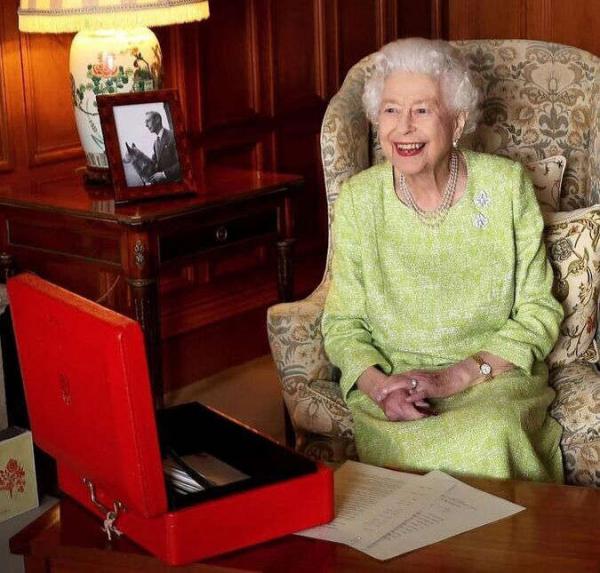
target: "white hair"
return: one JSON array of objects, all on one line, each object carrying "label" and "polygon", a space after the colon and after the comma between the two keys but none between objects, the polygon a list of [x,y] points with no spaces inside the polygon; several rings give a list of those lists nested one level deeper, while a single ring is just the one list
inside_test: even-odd
[{"label": "white hair", "polygon": [[465,112],[467,118],[463,133],[474,131],[478,117],[479,92],[474,83],[466,63],[460,52],[445,41],[420,38],[408,38],[394,41],[384,46],[374,57],[374,69],[364,84],[363,103],[367,117],[372,123],[376,124],[380,109],[382,94],[385,80],[392,73],[398,71],[425,74],[438,79],[444,103],[451,113]]}]

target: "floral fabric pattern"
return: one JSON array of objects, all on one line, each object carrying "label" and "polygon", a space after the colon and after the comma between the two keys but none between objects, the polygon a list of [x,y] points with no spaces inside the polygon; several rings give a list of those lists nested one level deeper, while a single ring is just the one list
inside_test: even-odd
[{"label": "floral fabric pattern", "polygon": [[560,210],[560,197],[561,187],[566,161],[564,157],[559,155],[531,163],[527,164],[526,167],[531,178],[542,213],[555,212]]},{"label": "floral fabric pattern", "polygon": [[600,376],[595,365],[578,362],[573,362],[566,366],[552,371],[550,381],[557,394],[549,413],[563,426],[563,434],[561,442],[565,472],[566,482],[574,485],[593,486],[600,487]]},{"label": "floral fabric pattern", "polygon": [[597,247],[600,237],[600,205],[591,208],[547,215],[545,233],[548,256],[554,272],[553,294],[563,305],[565,316],[561,325],[559,339],[547,360],[551,367],[561,366],[579,359],[590,362],[597,362],[599,358],[597,344],[594,338],[596,333],[598,305],[598,297],[600,286],[600,252]]},{"label": "floral fabric pattern", "polygon": [[[526,40],[473,40],[454,43],[466,56],[482,90],[482,116],[478,130],[462,139],[461,146],[512,157],[527,164],[561,154],[566,159],[559,208],[562,212],[600,203],[600,59],[582,50],[562,45]],[[342,401],[337,383],[339,374],[328,362],[322,348],[320,318],[328,286],[329,267],[333,247],[330,236],[327,268],[323,282],[308,299],[296,303],[276,305],[269,310],[268,325],[270,342],[283,387],[283,392],[297,435],[297,448],[313,457],[334,462],[353,456],[352,433],[353,423],[349,411]],[[367,56],[351,69],[338,93],[331,99],[322,123],[321,150],[330,228],[333,216],[333,207],[342,183],[352,175],[384,159],[377,141],[376,127],[371,129],[361,107],[363,81],[370,72],[372,56]],[[567,365],[555,364],[552,374],[557,395],[551,412],[565,429],[561,444],[568,483],[600,486],[600,439],[596,429],[600,415],[600,398],[594,388],[600,387],[600,376],[593,365],[577,357]],[[550,256],[561,264],[572,256],[568,236],[556,229],[546,233],[547,246],[554,251]],[[313,420],[321,428],[329,428],[328,435],[320,435],[309,427]],[[568,279],[587,276],[587,270],[574,275],[573,270]],[[313,405],[296,410],[300,399]],[[296,339],[301,332],[308,333],[300,345]],[[570,419],[583,421],[575,431]],[[548,179],[554,181],[553,170],[549,170]],[[553,181],[551,192],[553,199],[556,188]]]}]

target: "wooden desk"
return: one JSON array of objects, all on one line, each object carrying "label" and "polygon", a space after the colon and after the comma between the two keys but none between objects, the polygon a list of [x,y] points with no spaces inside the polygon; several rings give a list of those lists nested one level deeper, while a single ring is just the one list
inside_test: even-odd
[{"label": "wooden desk", "polygon": [[[380,562],[345,546],[292,536],[198,564],[172,570],[184,572],[217,571],[292,573],[395,571],[410,572],[442,571],[489,572],[575,572],[600,570],[600,491],[593,489],[513,481],[469,480],[472,485],[525,506],[526,510],[514,516],[398,557],[386,562]],[[70,500],[65,500],[13,538],[10,545],[12,552],[25,556],[26,572],[59,571],[64,573],[155,572],[171,570],[127,540],[121,539],[108,546],[99,520]]]},{"label": "wooden desk", "polygon": [[[292,295],[292,274],[290,256],[293,230],[290,197],[303,183],[297,176],[227,169],[217,169],[197,175],[198,196],[140,203],[116,207],[106,190],[85,187],[77,174],[48,181],[27,181],[15,186],[0,186],[0,259],[6,268],[13,265],[19,270],[30,270],[51,281],[136,319],[141,323],[145,335],[155,396],[160,400],[163,394],[161,367],[161,337],[175,336],[219,318],[221,314],[247,311],[252,305],[273,303],[278,297],[262,273],[251,278],[245,276],[228,288],[210,287],[210,277],[191,277],[193,271],[185,265],[196,257],[213,257],[264,244],[277,244],[278,288],[280,300],[289,300]],[[158,282],[168,275],[164,285]]]}]

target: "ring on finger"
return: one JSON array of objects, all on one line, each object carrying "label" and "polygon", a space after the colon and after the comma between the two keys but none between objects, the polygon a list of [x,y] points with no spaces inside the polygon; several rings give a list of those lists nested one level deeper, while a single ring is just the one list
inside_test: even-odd
[{"label": "ring on finger", "polygon": [[412,392],[416,392],[418,387],[418,380],[411,378],[410,381],[410,391]]}]

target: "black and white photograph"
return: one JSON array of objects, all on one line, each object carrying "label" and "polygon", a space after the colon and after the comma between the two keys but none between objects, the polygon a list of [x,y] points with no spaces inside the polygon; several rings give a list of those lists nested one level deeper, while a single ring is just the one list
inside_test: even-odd
[{"label": "black and white photograph", "polygon": [[113,186],[115,190],[115,201],[119,203],[163,197],[167,195],[194,193],[195,188],[178,90],[159,90],[151,92],[135,92],[124,94],[98,96],[99,110]]},{"label": "black and white photograph", "polygon": [[127,186],[134,187],[170,182],[176,182],[181,180],[181,168],[168,104],[164,102],[119,106],[113,108],[119,144]]}]

